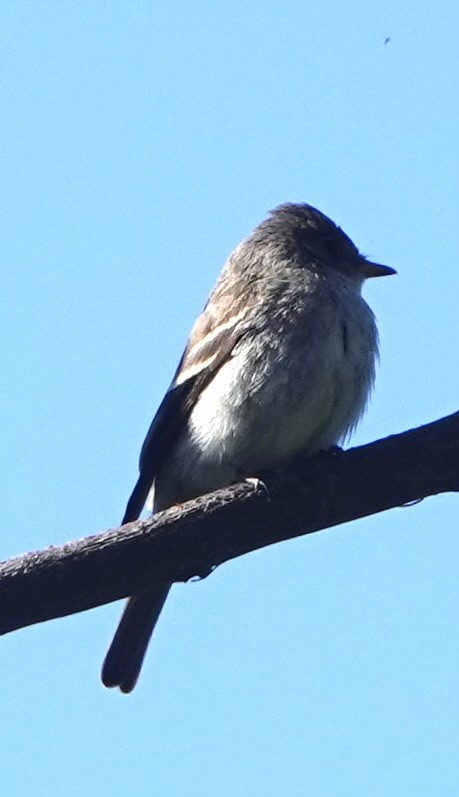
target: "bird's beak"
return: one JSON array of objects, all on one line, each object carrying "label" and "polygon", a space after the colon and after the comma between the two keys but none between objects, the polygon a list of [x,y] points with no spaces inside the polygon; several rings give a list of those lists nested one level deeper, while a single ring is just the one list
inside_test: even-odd
[{"label": "bird's beak", "polygon": [[364,260],[361,265],[361,269],[363,274],[365,278],[369,278],[392,275],[397,273],[395,269],[385,265],[379,264],[366,260]]}]

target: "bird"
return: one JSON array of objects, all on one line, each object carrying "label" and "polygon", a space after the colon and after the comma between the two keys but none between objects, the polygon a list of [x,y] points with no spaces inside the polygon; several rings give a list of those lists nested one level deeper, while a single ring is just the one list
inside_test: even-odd
[{"label": "bird", "polygon": [[[137,520],[149,497],[151,509],[157,512],[244,479],[252,479],[271,469],[280,469],[296,456],[313,456],[346,441],[364,413],[373,386],[379,351],[378,334],[374,314],[360,293],[365,279],[395,274],[394,269],[365,258],[342,229],[318,209],[305,203],[285,203],[275,208],[230,254],[203,310],[194,325],[174,376],[147,432],[140,455],[138,480],[128,501],[122,525]],[[129,693],[136,686],[148,644],[172,584],[156,584],[129,598],[102,667],[102,684]]]}]

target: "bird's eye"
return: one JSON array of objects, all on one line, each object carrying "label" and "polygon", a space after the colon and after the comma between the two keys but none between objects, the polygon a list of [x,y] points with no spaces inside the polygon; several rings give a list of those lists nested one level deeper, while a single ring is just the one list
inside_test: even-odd
[{"label": "bird's eye", "polygon": [[322,239],[323,252],[333,259],[347,260],[351,260],[358,256],[358,252],[351,240],[340,231],[341,235],[329,236]]},{"label": "bird's eye", "polygon": [[327,237],[322,240],[322,245],[324,250],[326,254],[333,258],[339,258],[345,256],[345,251],[341,241],[334,237]]}]

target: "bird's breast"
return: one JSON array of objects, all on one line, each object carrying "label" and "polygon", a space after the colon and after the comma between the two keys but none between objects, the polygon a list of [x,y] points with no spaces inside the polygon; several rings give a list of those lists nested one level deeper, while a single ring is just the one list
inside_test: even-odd
[{"label": "bird's breast", "polygon": [[377,340],[373,315],[361,298],[354,306],[331,303],[325,312],[305,315],[303,322],[285,323],[282,329],[270,328],[243,339],[201,394],[191,413],[186,431],[177,443],[165,468],[169,480],[182,485],[178,491],[189,490],[190,495],[209,491],[246,475],[256,475],[262,470],[277,466],[299,453],[313,454],[340,442],[358,421],[363,412],[373,382]]}]

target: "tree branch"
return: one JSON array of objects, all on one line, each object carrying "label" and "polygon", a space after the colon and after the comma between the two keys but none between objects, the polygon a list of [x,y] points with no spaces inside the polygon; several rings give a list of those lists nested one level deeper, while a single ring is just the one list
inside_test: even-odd
[{"label": "tree branch", "polygon": [[344,452],[332,452],[307,460],[298,460],[280,474],[258,474],[263,482],[237,484],[121,528],[56,547],[14,558],[0,565],[0,635],[28,625],[78,612],[128,596],[155,582],[186,581],[196,575],[203,577],[223,562],[265,546],[413,502],[435,494],[459,490],[459,412],[433,423]]}]

